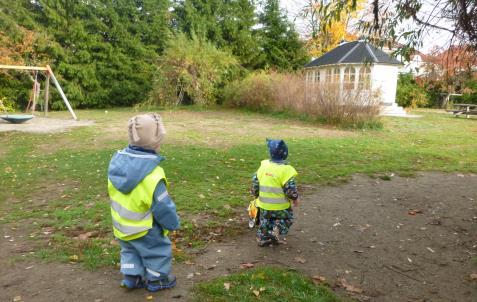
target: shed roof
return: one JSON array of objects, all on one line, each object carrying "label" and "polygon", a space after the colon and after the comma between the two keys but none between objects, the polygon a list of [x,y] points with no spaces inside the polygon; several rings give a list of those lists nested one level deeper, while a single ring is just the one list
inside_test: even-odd
[{"label": "shed roof", "polygon": [[354,41],[352,42],[346,42],[338,46],[320,57],[305,65],[305,67],[310,67],[326,65],[353,63],[358,64],[366,63],[387,64],[399,65],[403,64],[383,51],[364,41]]}]

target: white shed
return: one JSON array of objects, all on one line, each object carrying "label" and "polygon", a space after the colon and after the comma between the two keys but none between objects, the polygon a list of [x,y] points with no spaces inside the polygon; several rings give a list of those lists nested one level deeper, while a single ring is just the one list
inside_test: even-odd
[{"label": "white shed", "polygon": [[323,83],[330,82],[334,83],[339,82],[341,90],[345,87],[353,89],[360,89],[376,91],[380,91],[380,102],[382,106],[381,114],[386,115],[406,115],[406,112],[395,102],[398,75],[398,71],[402,63],[387,54],[381,50],[366,42],[361,41],[344,42],[332,50],[320,57],[305,65],[305,73],[307,83]]}]

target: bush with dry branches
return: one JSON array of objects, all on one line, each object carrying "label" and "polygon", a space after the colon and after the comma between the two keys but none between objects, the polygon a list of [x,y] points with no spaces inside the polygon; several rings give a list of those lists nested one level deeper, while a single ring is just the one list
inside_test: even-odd
[{"label": "bush with dry branches", "polygon": [[370,91],[355,89],[340,89],[339,85],[333,83],[307,84],[302,74],[270,72],[272,73],[258,73],[252,74],[240,81],[233,82],[226,87],[224,92],[225,104],[235,107],[240,107],[262,112],[281,112],[304,117],[312,120],[329,124],[355,128],[372,127],[380,127],[378,94]]}]

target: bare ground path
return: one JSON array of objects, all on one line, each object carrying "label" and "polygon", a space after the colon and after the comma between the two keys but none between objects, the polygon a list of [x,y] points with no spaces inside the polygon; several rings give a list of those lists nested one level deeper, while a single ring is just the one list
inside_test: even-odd
[{"label": "bare ground path", "polygon": [[[239,237],[211,245],[190,264],[174,265],[179,285],[176,289],[153,295],[153,301],[186,301],[193,283],[240,270],[240,263],[250,262],[256,265],[271,264],[294,268],[307,274],[324,276],[333,287],[341,277],[364,292],[354,298],[369,301],[475,301],[477,294],[477,282],[470,280],[469,275],[477,271],[477,175],[464,174],[423,173],[414,178],[393,177],[390,182],[357,175],[351,182],[341,185],[307,189],[301,207],[296,211],[297,219],[285,246],[260,248],[255,245],[252,231]],[[116,301],[145,301],[149,294],[142,290],[126,293],[117,287],[121,276],[113,269],[94,272],[86,271],[76,264],[48,264],[29,261],[11,261],[11,257],[29,253],[14,229],[4,226],[0,244],[0,301],[13,301],[14,297],[21,296],[21,301]]]}]

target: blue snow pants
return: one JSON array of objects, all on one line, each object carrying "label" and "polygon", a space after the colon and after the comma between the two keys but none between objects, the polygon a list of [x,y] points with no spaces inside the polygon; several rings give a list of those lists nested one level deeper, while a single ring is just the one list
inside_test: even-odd
[{"label": "blue snow pants", "polygon": [[172,249],[171,241],[168,237],[163,235],[163,231],[161,227],[154,222],[152,230],[151,228],[146,235],[140,238],[134,240],[126,241],[119,240],[121,248],[121,273],[125,275],[131,275],[142,276],[143,280],[155,281],[166,278],[171,273]]}]

